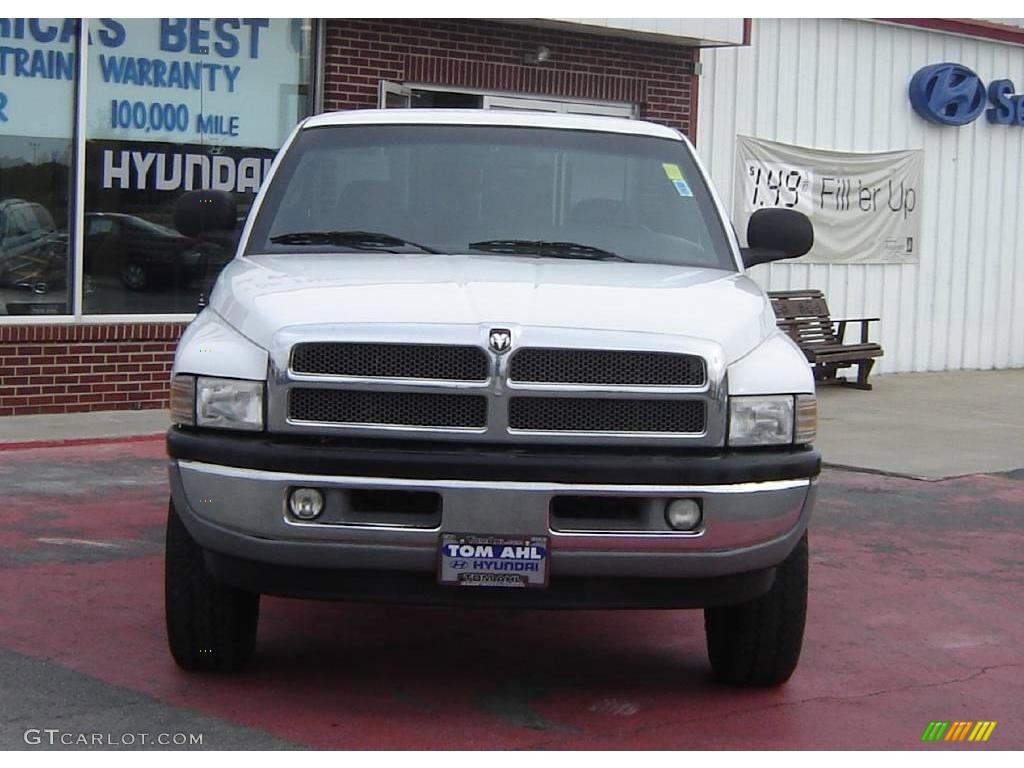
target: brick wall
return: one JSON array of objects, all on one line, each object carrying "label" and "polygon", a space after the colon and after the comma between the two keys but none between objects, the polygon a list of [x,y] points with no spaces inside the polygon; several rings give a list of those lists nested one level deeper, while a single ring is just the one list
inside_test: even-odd
[{"label": "brick wall", "polygon": [[166,408],[169,373],[177,341],[186,326],[181,323],[135,323],[114,325],[0,326],[0,416],[27,414],[154,408]]},{"label": "brick wall", "polygon": [[[327,21],[325,69],[325,110],[377,107],[379,80],[465,87],[475,89],[548,96],[631,102],[640,105],[641,117],[681,129],[693,138],[694,77],[686,73],[693,64],[695,49],[614,37],[479,20],[360,20],[339,19]],[[525,65],[523,55],[545,45],[552,51],[549,61],[538,65]]]}]

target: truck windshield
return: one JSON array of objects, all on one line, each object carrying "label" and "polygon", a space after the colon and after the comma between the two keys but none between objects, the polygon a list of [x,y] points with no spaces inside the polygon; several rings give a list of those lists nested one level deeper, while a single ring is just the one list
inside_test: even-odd
[{"label": "truck windshield", "polygon": [[735,269],[720,218],[686,145],[682,141],[634,135],[548,128],[453,125],[326,126],[302,131],[288,150],[255,219],[245,254],[380,252],[498,254],[513,258],[577,258]]}]

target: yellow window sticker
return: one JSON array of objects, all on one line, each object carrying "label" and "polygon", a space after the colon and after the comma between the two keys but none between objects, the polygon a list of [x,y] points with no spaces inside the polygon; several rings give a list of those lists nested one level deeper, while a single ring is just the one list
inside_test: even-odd
[{"label": "yellow window sticker", "polygon": [[678,165],[671,163],[663,163],[662,166],[667,177],[671,182],[680,181],[684,179],[683,175]]},{"label": "yellow window sticker", "polygon": [[678,165],[671,163],[663,163],[662,166],[666,176],[681,197],[692,197],[692,192],[683,175]]}]

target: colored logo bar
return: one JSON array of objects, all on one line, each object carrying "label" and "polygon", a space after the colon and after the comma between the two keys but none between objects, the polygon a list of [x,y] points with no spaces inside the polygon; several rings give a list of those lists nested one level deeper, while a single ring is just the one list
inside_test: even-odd
[{"label": "colored logo bar", "polygon": [[983,742],[988,740],[998,721],[931,721],[920,738],[922,742],[951,741],[962,741]]}]

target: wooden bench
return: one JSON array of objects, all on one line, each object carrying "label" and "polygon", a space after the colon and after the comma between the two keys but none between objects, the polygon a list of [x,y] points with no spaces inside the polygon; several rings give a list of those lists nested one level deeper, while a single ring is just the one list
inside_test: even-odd
[{"label": "wooden bench", "polygon": [[[815,379],[820,382],[846,385],[867,390],[872,388],[867,380],[876,358],[883,356],[882,346],[868,341],[869,322],[878,322],[880,318],[832,319],[822,291],[809,290],[768,292],[779,325],[797,343],[813,367]],[[861,323],[860,343],[845,343],[847,324]],[[858,370],[856,382],[837,376],[839,370],[857,364]]]}]

